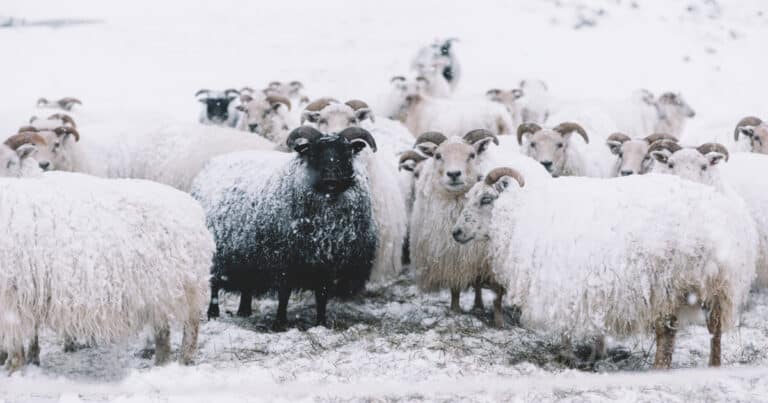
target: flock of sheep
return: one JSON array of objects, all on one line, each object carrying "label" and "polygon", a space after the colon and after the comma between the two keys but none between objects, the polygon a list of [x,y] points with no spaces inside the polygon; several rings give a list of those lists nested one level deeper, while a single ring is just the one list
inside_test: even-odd
[{"label": "flock of sheep", "polygon": [[720,333],[736,324],[751,287],[768,287],[768,194],[760,175],[768,166],[768,125],[755,117],[743,118],[736,126],[733,140],[751,152],[730,152],[723,144],[680,145],[686,121],[695,114],[679,94],[638,91],[624,101],[595,105],[557,101],[541,80],[525,80],[512,90],[492,89],[478,99],[458,99],[453,93],[462,76],[452,39],[443,39],[421,48],[413,60],[413,77],[393,76],[388,94],[377,113],[364,101],[306,97],[302,82],[273,82],[263,89],[198,90],[196,96],[202,105],[198,123],[122,134],[119,144],[108,134],[116,128],[75,123],[88,120],[87,107],[75,98],[37,101],[37,114],[0,146],[0,262],[0,359],[10,372],[39,361],[38,331],[45,329],[58,334],[68,350],[80,343],[104,343],[136,335],[149,326],[154,332],[156,364],[171,360],[170,325],[184,325],[179,360],[186,365],[194,361],[201,310],[208,295],[208,318],[218,318],[220,291],[240,293],[239,316],[252,316],[252,298],[275,292],[278,302],[275,330],[285,329],[291,292],[310,289],[316,297],[317,325],[325,325],[328,298],[356,296],[368,282],[392,279],[408,261],[423,290],[451,290],[450,311],[461,312],[460,292],[475,289],[474,309],[483,309],[482,288],[494,291],[493,324],[504,327],[503,304],[519,305],[524,326],[562,336],[565,344],[590,337],[603,346],[602,336],[656,332],[655,368],[670,367],[676,331],[687,316],[702,316],[711,334],[710,366],[720,365]]}]

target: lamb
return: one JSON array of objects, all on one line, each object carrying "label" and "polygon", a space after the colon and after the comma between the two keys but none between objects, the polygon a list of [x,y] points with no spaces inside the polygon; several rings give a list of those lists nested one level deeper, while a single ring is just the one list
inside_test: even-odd
[{"label": "lamb", "polygon": [[514,125],[509,114],[504,106],[487,100],[455,100],[435,98],[425,94],[423,88],[417,85],[409,85],[404,90],[397,93],[401,98],[399,104],[403,106],[402,112],[396,114],[400,119],[413,134],[417,135],[429,131],[437,131],[449,136],[460,136],[474,129],[485,129],[496,135],[509,134],[514,130]]},{"label": "lamb", "polygon": [[[449,38],[445,39],[437,39],[432,43],[420,49],[412,60],[411,67],[421,76],[427,77],[431,75],[434,76],[433,72],[437,72],[441,78],[450,86],[450,91],[455,90],[460,78],[460,67],[454,49],[453,44],[458,40],[455,38]],[[430,94],[436,97],[440,95]]]},{"label": "lamb", "polygon": [[194,93],[198,100],[202,104],[198,121],[202,124],[235,127],[238,117],[236,109],[238,99],[240,92],[234,89],[227,89],[223,91],[214,91],[206,89],[202,89]]},{"label": "lamb", "polygon": [[721,193],[743,199],[743,209],[749,213],[756,223],[759,237],[756,288],[768,288],[768,218],[765,214],[768,204],[765,191],[768,185],[761,175],[755,175],[768,169],[768,158],[762,155],[750,153],[729,153],[724,145],[716,143],[705,143],[695,148],[683,147],[671,141],[662,141],[654,143],[649,152],[656,161],[652,172],[676,175],[688,180],[711,186]]},{"label": "lamb", "polygon": [[742,139],[746,138],[749,144],[748,150],[754,153],[768,154],[768,125],[759,118],[752,116],[748,116],[739,121],[734,131],[734,141],[738,144],[740,140],[739,136],[742,135]]},{"label": "lamb", "polygon": [[[720,333],[734,325],[740,307],[748,296],[750,282],[754,275],[757,240],[754,223],[737,199],[716,193],[709,187],[667,175],[635,175],[607,180],[569,177],[546,183],[529,180],[512,168],[500,168],[492,171],[469,191],[467,201],[453,229],[453,238],[461,245],[487,244],[492,275],[508,291],[508,301],[522,307],[521,323],[534,329],[574,337],[584,337],[605,333],[623,336],[655,330],[657,344],[654,368],[670,368],[679,313],[688,303],[686,296],[694,292],[708,309],[707,323],[711,336],[710,366],[720,366]],[[618,205],[624,218],[618,226],[614,215],[609,214]],[[541,226],[558,223],[547,231],[541,231]]]},{"label": "lamb", "polygon": [[650,147],[654,142],[662,140],[677,141],[676,137],[661,133],[650,135],[643,138],[638,138],[632,139],[628,135],[621,133],[614,133],[605,141],[611,153],[617,156],[616,162],[612,171],[612,176],[624,176],[636,174],[644,174],[648,172],[652,169],[654,159],[649,152]]},{"label": "lamb", "polygon": [[373,218],[371,187],[365,167],[359,160],[360,153],[367,147],[376,152],[376,142],[368,132],[359,128],[348,128],[337,134],[325,135],[312,127],[299,127],[286,139],[294,154],[271,151],[235,153],[212,160],[195,180],[192,194],[204,207],[208,225],[216,240],[217,249],[211,271],[211,301],[208,311],[209,317],[219,317],[218,290],[240,291],[241,298],[238,316],[251,315],[251,297],[276,290],[279,302],[275,327],[282,330],[287,321],[287,303],[292,290],[314,290],[317,304],[317,324],[326,326],[326,302],[330,296],[348,297],[362,290],[371,273],[377,248],[377,227]]},{"label": "lamb", "polygon": [[[573,144],[571,135],[575,132],[581,136],[585,144],[589,144],[589,138],[583,127],[576,123],[570,122],[563,122],[551,129],[546,129],[534,123],[526,123],[518,126],[517,137],[518,144],[522,146],[522,152],[540,162],[545,169],[554,177],[565,176],[602,176],[596,169],[592,169],[588,156],[584,155],[584,151]],[[526,139],[525,144],[522,138]]]},{"label": "lamb", "polygon": [[504,288],[496,282],[486,263],[486,251],[482,245],[460,246],[450,238],[450,230],[465,202],[465,193],[485,174],[487,165],[496,161],[518,161],[533,176],[545,179],[549,176],[539,164],[517,153],[511,153],[501,158],[494,156],[489,147],[491,143],[499,144],[498,137],[486,130],[479,129],[467,133],[462,137],[449,137],[437,132],[427,132],[418,137],[415,145],[422,153],[430,158],[422,163],[421,172],[415,187],[416,195],[410,222],[409,249],[414,269],[419,273],[420,286],[426,290],[449,288],[451,292],[451,311],[460,313],[459,299],[461,290],[471,286],[476,288],[474,309],[482,309],[482,299],[479,293],[480,288],[491,288],[497,296],[494,304],[494,326],[503,327],[501,304]]},{"label": "lamb", "polygon": [[277,144],[284,144],[291,128],[296,126],[296,122],[290,113],[292,106],[291,101],[286,97],[279,95],[270,95],[260,96],[254,93],[254,96],[247,95],[241,96],[241,104],[235,108],[242,113],[237,126],[238,129],[255,133]]},{"label": "lamb", "polygon": [[337,133],[349,127],[362,127],[376,136],[379,150],[376,154],[364,152],[360,159],[365,162],[370,178],[372,188],[374,217],[379,231],[378,248],[372,276],[373,281],[387,280],[402,273],[402,261],[403,243],[406,237],[408,217],[404,202],[396,167],[396,154],[400,149],[408,147],[402,145],[402,137],[412,138],[408,132],[396,122],[386,125],[387,119],[375,119],[370,107],[364,101],[352,100],[342,103],[326,98],[312,102],[303,113],[304,120],[307,125],[326,133]]},{"label": "lamb", "polygon": [[48,99],[42,97],[37,100],[36,106],[39,108],[50,108],[61,109],[67,111],[71,111],[74,105],[82,105],[82,103],[79,99],[71,97],[67,97],[56,100],[49,101]]},{"label": "lamb", "polygon": [[[200,311],[204,302],[204,293],[215,245],[206,227],[201,207],[188,195],[165,186],[145,181],[125,180],[107,180],[79,174],[53,172],[32,179],[0,178],[0,219],[2,230],[0,245],[3,267],[0,273],[0,348],[10,352],[5,366],[11,371],[17,370],[26,362],[39,363],[38,329],[49,329],[66,338],[81,338],[103,342],[123,339],[137,334],[147,327],[154,327],[156,348],[155,363],[161,365],[170,359],[171,350],[169,334],[171,323],[184,323],[184,334],[179,356],[182,364],[191,364],[195,356]],[[31,340],[27,358],[23,347],[24,340]],[[19,245],[35,245],[20,249]]]}]

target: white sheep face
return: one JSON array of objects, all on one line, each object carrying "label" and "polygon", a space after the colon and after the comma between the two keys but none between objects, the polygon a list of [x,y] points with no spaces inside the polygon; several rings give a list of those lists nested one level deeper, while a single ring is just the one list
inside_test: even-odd
[{"label": "white sheep face", "polygon": [[25,163],[31,161],[37,150],[35,146],[30,144],[25,144],[19,147],[15,151],[5,145],[0,144],[0,177],[18,177],[25,176]]},{"label": "white sheep face", "polygon": [[658,98],[657,104],[661,115],[671,119],[680,120],[684,118],[692,118],[695,116],[695,112],[692,108],[683,98],[681,94],[666,93]]},{"label": "white sheep face", "polygon": [[473,240],[488,240],[490,235],[489,229],[492,217],[494,204],[506,184],[508,185],[510,178],[506,177],[499,180],[496,185],[489,185],[483,182],[476,183],[466,195],[467,200],[453,228],[452,234],[455,240],[461,244],[465,244]]},{"label": "white sheep face", "polygon": [[483,175],[478,156],[485,151],[492,139],[488,138],[471,145],[459,140],[448,140],[437,147],[430,143],[420,144],[419,148],[427,155],[432,156],[435,177],[442,190],[450,194],[461,194],[467,192]]},{"label": "white sheep face", "polygon": [[762,124],[755,127],[746,127],[740,128],[740,133],[749,138],[752,152],[763,154],[768,154],[768,125]]},{"label": "white sheep face", "polygon": [[563,173],[566,157],[566,153],[571,135],[570,133],[564,135],[552,130],[540,130],[534,134],[528,133],[526,135],[528,141],[524,148],[525,154],[541,163],[548,172],[553,176],[557,177]]},{"label": "white sheep face", "polygon": [[244,115],[244,123],[242,129],[254,133],[264,136],[274,133],[280,130],[288,130],[287,107],[280,103],[271,103],[264,99],[254,99],[246,104],[237,107]]},{"label": "white sheep face", "polygon": [[652,156],[658,161],[654,166],[653,171],[655,172],[676,175],[685,179],[700,183],[711,185],[717,184],[719,177],[717,171],[714,167],[725,159],[725,155],[718,152],[710,152],[705,155],[701,154],[698,150],[685,148],[671,154],[666,150],[652,152]]},{"label": "white sheep face", "polygon": [[609,143],[608,145],[612,153],[617,156],[616,176],[625,176],[639,174],[644,174],[650,171],[653,165],[653,160],[648,151],[650,146],[648,142],[644,140],[631,140],[623,142]]},{"label": "white sheep face", "polygon": [[58,134],[52,131],[45,130],[38,133],[46,140],[47,146],[37,146],[37,151],[34,157],[38,162],[41,169],[45,171],[57,170],[60,171],[74,171],[73,151],[76,141],[74,137],[70,134]]}]

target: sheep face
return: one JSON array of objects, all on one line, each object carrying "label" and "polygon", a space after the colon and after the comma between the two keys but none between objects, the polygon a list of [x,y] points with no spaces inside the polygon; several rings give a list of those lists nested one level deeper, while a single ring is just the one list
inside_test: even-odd
[{"label": "sheep face", "polygon": [[206,98],[199,101],[205,105],[207,118],[212,122],[219,123],[225,123],[229,118],[229,104],[237,98],[234,97],[228,97],[224,98]]},{"label": "sheep face", "polygon": [[[453,228],[452,235],[455,241],[465,244],[473,240],[489,240],[489,230],[493,212],[494,204],[501,194],[511,188],[524,186],[524,179],[519,173],[509,168],[497,168],[488,173],[485,180],[474,185],[466,195],[467,200]],[[518,186],[510,186],[514,182]]]},{"label": "sheep face", "polygon": [[271,102],[265,98],[263,99],[255,99],[251,100],[244,105],[238,105],[237,110],[244,113],[245,126],[244,129],[250,132],[262,135],[266,135],[281,130],[288,130],[288,125],[285,112],[288,108],[284,103],[276,102]]},{"label": "sheep face", "polygon": [[529,140],[525,150],[526,154],[541,163],[548,172],[554,176],[558,176],[562,173],[566,158],[565,155],[571,134],[563,135],[557,132],[550,130],[541,130],[533,134],[527,136]]},{"label": "sheep face", "polygon": [[483,153],[492,140],[490,137],[472,144],[468,144],[462,141],[454,140],[449,140],[435,147],[433,143],[418,144],[420,150],[426,155],[432,157],[434,169],[439,186],[446,192],[450,194],[462,194],[469,190],[483,176],[478,156]]},{"label": "sheep face", "polygon": [[370,118],[372,111],[368,108],[362,108],[355,110],[345,104],[333,103],[318,111],[304,111],[303,116],[304,120],[310,125],[316,128],[322,132],[338,132],[349,127],[358,127],[363,120]]},{"label": "sheep face", "polygon": [[25,160],[30,159],[36,154],[37,150],[35,146],[31,144],[26,144],[19,146],[15,151],[3,144],[0,144],[0,177],[20,177],[23,173],[23,164]]},{"label": "sheep face", "polygon": [[74,168],[73,156],[71,151],[78,139],[75,134],[75,130],[68,127],[60,127],[53,130],[40,131],[40,135],[46,140],[47,145],[38,147],[38,151],[35,156],[42,170],[47,171],[53,170],[66,171],[72,171]]},{"label": "sheep face", "polygon": [[353,162],[355,156],[368,144],[363,141],[350,141],[342,135],[332,134],[334,135],[323,136],[311,141],[298,144],[294,148],[307,167],[308,179],[317,192],[327,194],[340,194],[350,188],[355,182],[355,173]]},{"label": "sheep face", "polygon": [[751,151],[755,153],[768,154],[768,125],[763,124],[753,127],[741,127],[738,129],[740,134],[749,138],[751,147]]},{"label": "sheep face", "polygon": [[691,118],[695,117],[695,111],[688,105],[680,94],[670,93],[664,93],[657,100],[658,111],[662,118],[681,120],[684,118]]},{"label": "sheep face", "polygon": [[397,76],[392,78],[391,82],[392,86],[392,97],[394,102],[393,109],[393,113],[389,118],[405,123],[408,113],[408,109],[412,106],[420,102],[423,96],[426,95],[429,81],[422,77],[412,80],[408,80],[401,76]]},{"label": "sheep face", "polygon": [[719,151],[711,151],[704,153],[696,149],[690,148],[683,148],[678,151],[672,152],[667,150],[653,151],[650,153],[657,162],[654,166],[654,172],[676,175],[695,182],[713,185],[717,183],[717,170],[712,168],[728,157],[726,153]]},{"label": "sheep face", "polygon": [[647,173],[653,165],[653,160],[649,153],[649,143],[643,140],[629,140],[622,143],[616,142],[609,142],[608,146],[611,152],[618,157],[617,171],[616,174],[622,176]]}]

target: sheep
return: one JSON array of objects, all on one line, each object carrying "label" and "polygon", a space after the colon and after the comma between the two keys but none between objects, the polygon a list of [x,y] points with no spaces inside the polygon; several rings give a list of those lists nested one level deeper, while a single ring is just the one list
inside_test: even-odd
[{"label": "sheep", "polygon": [[61,126],[67,127],[78,128],[73,118],[67,114],[59,113],[55,114],[51,115],[44,119],[42,119],[36,116],[32,116],[29,121],[29,125],[39,130],[45,130],[43,129],[51,130]]},{"label": "sheep", "polygon": [[667,133],[679,139],[683,132],[685,125],[687,119],[695,117],[695,111],[686,102],[680,93],[666,92],[659,96],[656,102],[658,116],[658,120],[654,127],[654,132],[659,133]]},{"label": "sheep", "polygon": [[236,89],[227,89],[223,91],[214,91],[206,89],[201,89],[194,94],[202,105],[200,110],[198,122],[202,124],[235,127],[238,117],[236,107],[238,98],[240,94]]},{"label": "sheep", "polygon": [[661,133],[654,134],[641,138],[632,139],[628,135],[621,133],[614,133],[606,139],[606,144],[611,152],[617,157],[616,162],[612,171],[612,176],[624,176],[636,174],[644,174],[650,171],[653,165],[654,160],[649,151],[650,147],[654,142],[662,140],[677,141],[676,137]]},{"label": "sheep", "polygon": [[37,160],[40,168],[45,171],[54,169],[54,163],[66,165],[61,161],[68,158],[68,154],[62,153],[62,145],[70,141],[79,142],[79,132],[72,126],[60,126],[53,129],[46,129],[38,130],[38,128],[33,126],[26,126],[19,129],[19,134],[11,137],[6,141],[18,141],[24,139],[32,140],[29,144],[34,144],[37,150],[35,154],[35,160]]},{"label": "sheep", "polygon": [[657,162],[652,172],[676,175],[688,180],[714,187],[718,192],[743,198],[745,211],[749,212],[756,223],[759,237],[756,288],[768,288],[768,218],[765,213],[768,206],[768,199],[765,194],[768,183],[757,173],[765,171],[768,166],[768,158],[761,155],[749,153],[729,153],[724,145],[716,143],[705,143],[695,148],[683,147],[671,141],[659,141],[652,146],[650,153]]},{"label": "sheep", "polygon": [[[130,135],[97,135],[85,137],[81,142],[78,130],[68,127],[62,127],[52,131],[43,131],[39,132],[47,140],[49,152],[41,154],[49,157],[41,159],[42,163],[48,162],[46,169],[51,170],[86,173],[101,177],[146,179],[162,183],[183,191],[188,192],[194,178],[212,157],[230,152],[250,150],[267,150],[274,149],[273,143],[259,136],[247,136],[236,130],[216,126],[193,124],[191,125],[166,125],[132,130]],[[92,132],[115,130],[111,127],[101,128],[92,126]]]},{"label": "sheep", "polygon": [[520,106],[516,101],[520,99],[523,95],[523,91],[519,89],[503,90],[495,88],[487,91],[486,94],[486,98],[490,101],[497,102],[505,106],[512,120],[514,125],[518,125],[519,123],[523,123],[522,120]]},{"label": "sheep", "polygon": [[[607,180],[591,178],[565,177],[549,183],[529,180],[512,168],[499,168],[492,171],[469,191],[466,203],[453,228],[452,237],[460,245],[487,244],[491,269],[498,282],[507,289],[508,301],[522,307],[521,323],[536,329],[572,337],[582,337],[606,333],[625,336],[654,329],[656,336],[655,368],[670,368],[677,324],[677,313],[688,305],[687,296],[694,292],[708,309],[707,323],[711,336],[710,366],[720,366],[720,339],[722,331],[735,324],[738,310],[748,295],[750,282],[754,274],[757,242],[754,222],[744,210],[739,199],[718,194],[708,187],[668,175],[635,175]],[[622,218],[620,223],[609,213],[617,208]],[[548,231],[539,230],[550,223],[558,223]]]},{"label": "sheep", "polygon": [[194,181],[192,194],[204,207],[208,225],[216,240],[217,248],[212,269],[211,294],[208,317],[219,317],[218,295],[220,289],[241,292],[239,316],[251,315],[251,298],[276,289],[279,299],[275,328],[282,329],[287,321],[287,303],[292,290],[314,290],[317,303],[317,325],[326,326],[326,304],[329,296],[347,297],[362,290],[371,273],[377,248],[377,227],[373,217],[370,182],[365,167],[357,158],[365,147],[376,152],[376,142],[368,132],[359,128],[348,128],[337,134],[325,135],[311,127],[304,126],[293,130],[287,141],[294,154],[271,151],[238,153],[213,159]]},{"label": "sheep", "polygon": [[290,113],[292,106],[291,101],[286,97],[279,95],[270,95],[260,96],[254,93],[254,96],[246,95],[241,97],[241,104],[235,108],[242,113],[237,126],[238,129],[255,133],[277,144],[284,144],[290,129],[297,125]]},{"label": "sheep", "polygon": [[[10,146],[6,144],[0,144],[0,177],[27,177],[39,175],[40,170],[37,165],[37,161],[33,158],[36,152],[36,146],[28,142],[20,144],[15,141]],[[32,143],[36,141],[29,138]]]},{"label": "sheep", "polygon": [[749,144],[748,150],[754,153],[768,154],[768,125],[759,118],[752,116],[748,116],[739,121],[734,131],[734,140],[737,144],[740,140],[739,136],[742,135],[748,140]]},{"label": "sheep", "polygon": [[[200,313],[215,245],[205,225],[205,218],[199,204],[186,194],[156,183],[132,180],[107,180],[80,174],[54,172],[45,174],[40,178],[23,179],[13,178],[0,179],[0,220],[3,233],[0,241],[3,269],[0,273],[0,347],[10,353],[5,366],[11,371],[19,369],[25,362],[23,341],[32,340],[26,362],[39,363],[38,329],[49,329],[65,337],[80,337],[101,342],[127,338],[148,327],[154,328],[156,347],[155,364],[165,364],[170,358],[170,323],[184,323],[184,333],[180,354],[181,364],[191,364],[195,354]],[[35,245],[27,248],[18,245]]]},{"label": "sheep", "polygon": [[503,157],[495,156],[489,148],[491,143],[498,145],[500,140],[492,133],[486,130],[478,129],[469,132],[462,137],[449,137],[437,132],[427,132],[417,138],[415,147],[430,158],[422,163],[421,171],[415,187],[416,194],[410,223],[409,248],[412,265],[419,276],[419,282],[423,290],[449,288],[451,292],[450,311],[460,312],[459,299],[461,291],[471,285],[476,289],[474,309],[482,309],[482,299],[479,292],[480,288],[491,288],[497,295],[494,305],[494,325],[498,327],[504,326],[500,302],[505,290],[495,280],[486,263],[485,250],[480,244],[465,248],[452,241],[449,230],[465,202],[465,193],[485,174],[487,165],[496,161],[514,161],[524,165],[533,177],[545,178],[549,176],[539,164],[515,152]]},{"label": "sheep", "polygon": [[67,111],[71,111],[74,105],[82,105],[82,103],[79,99],[71,97],[67,97],[56,100],[50,101],[47,99],[42,97],[37,100],[36,106],[39,108],[50,108],[61,109]]},{"label": "sheep", "polygon": [[[540,162],[553,177],[566,176],[602,176],[595,173],[582,150],[573,145],[571,135],[575,132],[581,136],[585,144],[589,144],[589,138],[585,130],[579,124],[571,122],[563,122],[551,129],[546,129],[534,123],[526,123],[518,126],[517,137],[518,144],[522,146],[522,152]],[[525,144],[522,138],[526,139]]]},{"label": "sheep", "polygon": [[407,234],[408,215],[404,203],[405,198],[402,193],[396,167],[396,153],[402,148],[409,147],[402,145],[401,138],[406,137],[412,139],[408,131],[396,122],[386,125],[387,119],[376,119],[367,103],[359,100],[351,100],[341,103],[330,98],[324,98],[310,103],[303,113],[304,123],[326,133],[339,132],[349,127],[361,127],[372,133],[376,137],[379,150],[376,154],[366,152],[360,157],[366,164],[372,186],[374,218],[379,230],[379,244],[371,280],[378,281],[389,279],[402,272],[403,244]]},{"label": "sheep", "polygon": [[454,49],[453,44],[458,40],[455,38],[448,38],[446,39],[438,39],[429,45],[425,46],[419,50],[413,59],[411,65],[412,69],[422,76],[429,76],[436,71],[444,81],[450,85],[450,91],[455,90],[460,78],[460,67]]},{"label": "sheep", "polygon": [[268,85],[262,92],[266,95],[278,95],[287,98],[298,108],[302,107],[309,103],[310,99],[302,92],[304,85],[299,81],[294,80],[289,82],[272,81]]},{"label": "sheep", "polygon": [[415,136],[428,131],[437,131],[449,136],[460,136],[474,129],[485,129],[496,135],[512,133],[514,125],[509,114],[504,106],[487,100],[460,100],[443,99],[427,96],[421,86],[411,84],[395,94],[400,97],[399,105],[402,105],[402,110],[395,115]]},{"label": "sheep", "polygon": [[519,84],[520,98],[517,103],[520,111],[520,123],[536,123],[542,125],[546,123],[551,113],[550,109],[552,101],[547,84],[544,81],[536,79],[523,79]]}]

